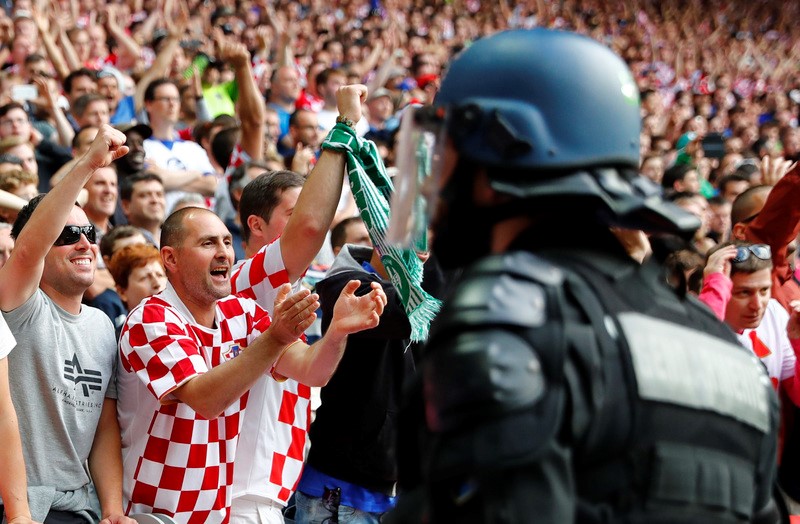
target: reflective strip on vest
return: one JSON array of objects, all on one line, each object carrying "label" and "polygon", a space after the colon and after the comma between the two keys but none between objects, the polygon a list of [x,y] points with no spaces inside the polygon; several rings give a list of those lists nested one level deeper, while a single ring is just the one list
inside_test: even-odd
[{"label": "reflective strip on vest", "polygon": [[635,313],[622,313],[618,317],[624,335],[630,347],[639,395],[646,400],[657,401],[704,410],[709,410],[741,421],[766,433],[770,426],[768,396],[770,384],[762,365],[754,356],[731,343],[687,327]]}]

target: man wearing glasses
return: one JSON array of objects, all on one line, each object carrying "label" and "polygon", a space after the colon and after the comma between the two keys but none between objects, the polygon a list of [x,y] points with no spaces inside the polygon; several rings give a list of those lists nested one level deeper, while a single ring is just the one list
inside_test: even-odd
[{"label": "man wearing glasses", "polygon": [[[29,487],[28,494],[33,520],[69,523],[94,522],[101,516],[104,524],[134,522],[123,515],[121,501],[121,461],[119,428],[116,417],[116,389],[112,380],[116,365],[116,347],[113,326],[101,311],[80,304],[84,292],[92,284],[98,255],[97,234],[83,210],[74,204],[80,190],[96,170],[106,166],[127,152],[124,134],[108,126],[103,126],[87,152],[52,192],[35,198],[21,210],[12,231],[17,244],[10,258],[0,270],[0,307],[18,343],[16,350],[8,357],[11,394],[18,413]],[[103,516],[94,515],[89,496],[89,471],[92,475]]]},{"label": "man wearing glasses", "polygon": [[149,165],[148,170],[160,176],[164,183],[167,199],[167,209],[171,209],[175,202],[187,192],[198,192],[209,198],[214,195],[217,184],[216,172],[205,151],[197,142],[180,140],[175,126],[179,119],[181,103],[178,88],[170,79],[157,79],[150,83],[144,93],[144,103],[152,131],[152,136],[144,141],[146,160]]}]

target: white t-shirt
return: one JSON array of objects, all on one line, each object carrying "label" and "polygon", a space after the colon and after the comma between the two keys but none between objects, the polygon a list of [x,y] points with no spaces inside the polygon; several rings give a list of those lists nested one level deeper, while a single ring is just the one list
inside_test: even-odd
[{"label": "white t-shirt", "polygon": [[[777,300],[770,299],[765,313],[760,324],[755,330],[749,329],[743,331],[738,337],[741,343],[759,357],[766,367],[769,375],[773,382],[785,380],[795,375],[796,356],[789,340],[787,332],[787,324],[790,316]],[[763,357],[758,355],[766,350],[762,349],[755,350],[751,333],[754,331],[769,353]]]},{"label": "white t-shirt", "polygon": [[[150,138],[144,141],[144,148],[147,161],[165,169],[176,171],[199,171],[210,176],[216,176],[215,170],[211,163],[205,150],[196,142],[177,139],[172,143]],[[186,195],[186,191],[176,190],[166,191],[166,209],[168,213],[180,198]]]}]

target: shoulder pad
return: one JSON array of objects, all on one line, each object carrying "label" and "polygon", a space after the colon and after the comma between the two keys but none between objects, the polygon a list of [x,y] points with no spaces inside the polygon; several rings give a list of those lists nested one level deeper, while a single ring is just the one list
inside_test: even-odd
[{"label": "shoulder pad", "polygon": [[548,317],[547,311],[553,301],[547,297],[561,290],[564,280],[564,273],[551,263],[529,252],[512,252],[485,258],[466,271],[461,281],[446,303],[436,324],[449,326],[499,324],[530,328],[542,326]]}]

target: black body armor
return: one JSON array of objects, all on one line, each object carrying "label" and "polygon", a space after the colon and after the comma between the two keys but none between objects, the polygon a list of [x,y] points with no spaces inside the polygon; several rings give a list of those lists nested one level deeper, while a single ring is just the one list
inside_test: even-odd
[{"label": "black body armor", "polygon": [[620,254],[550,250],[535,255],[522,250],[486,258],[468,270],[433,326],[421,367],[418,396],[424,405],[425,428],[421,433],[422,488],[406,498],[425,513],[409,519],[403,496],[390,522],[489,523],[772,523],[781,521],[773,497],[776,462],[778,403],[762,364],[738,343],[734,333],[691,296],[682,296],[666,285],[658,266],[638,265]]}]

